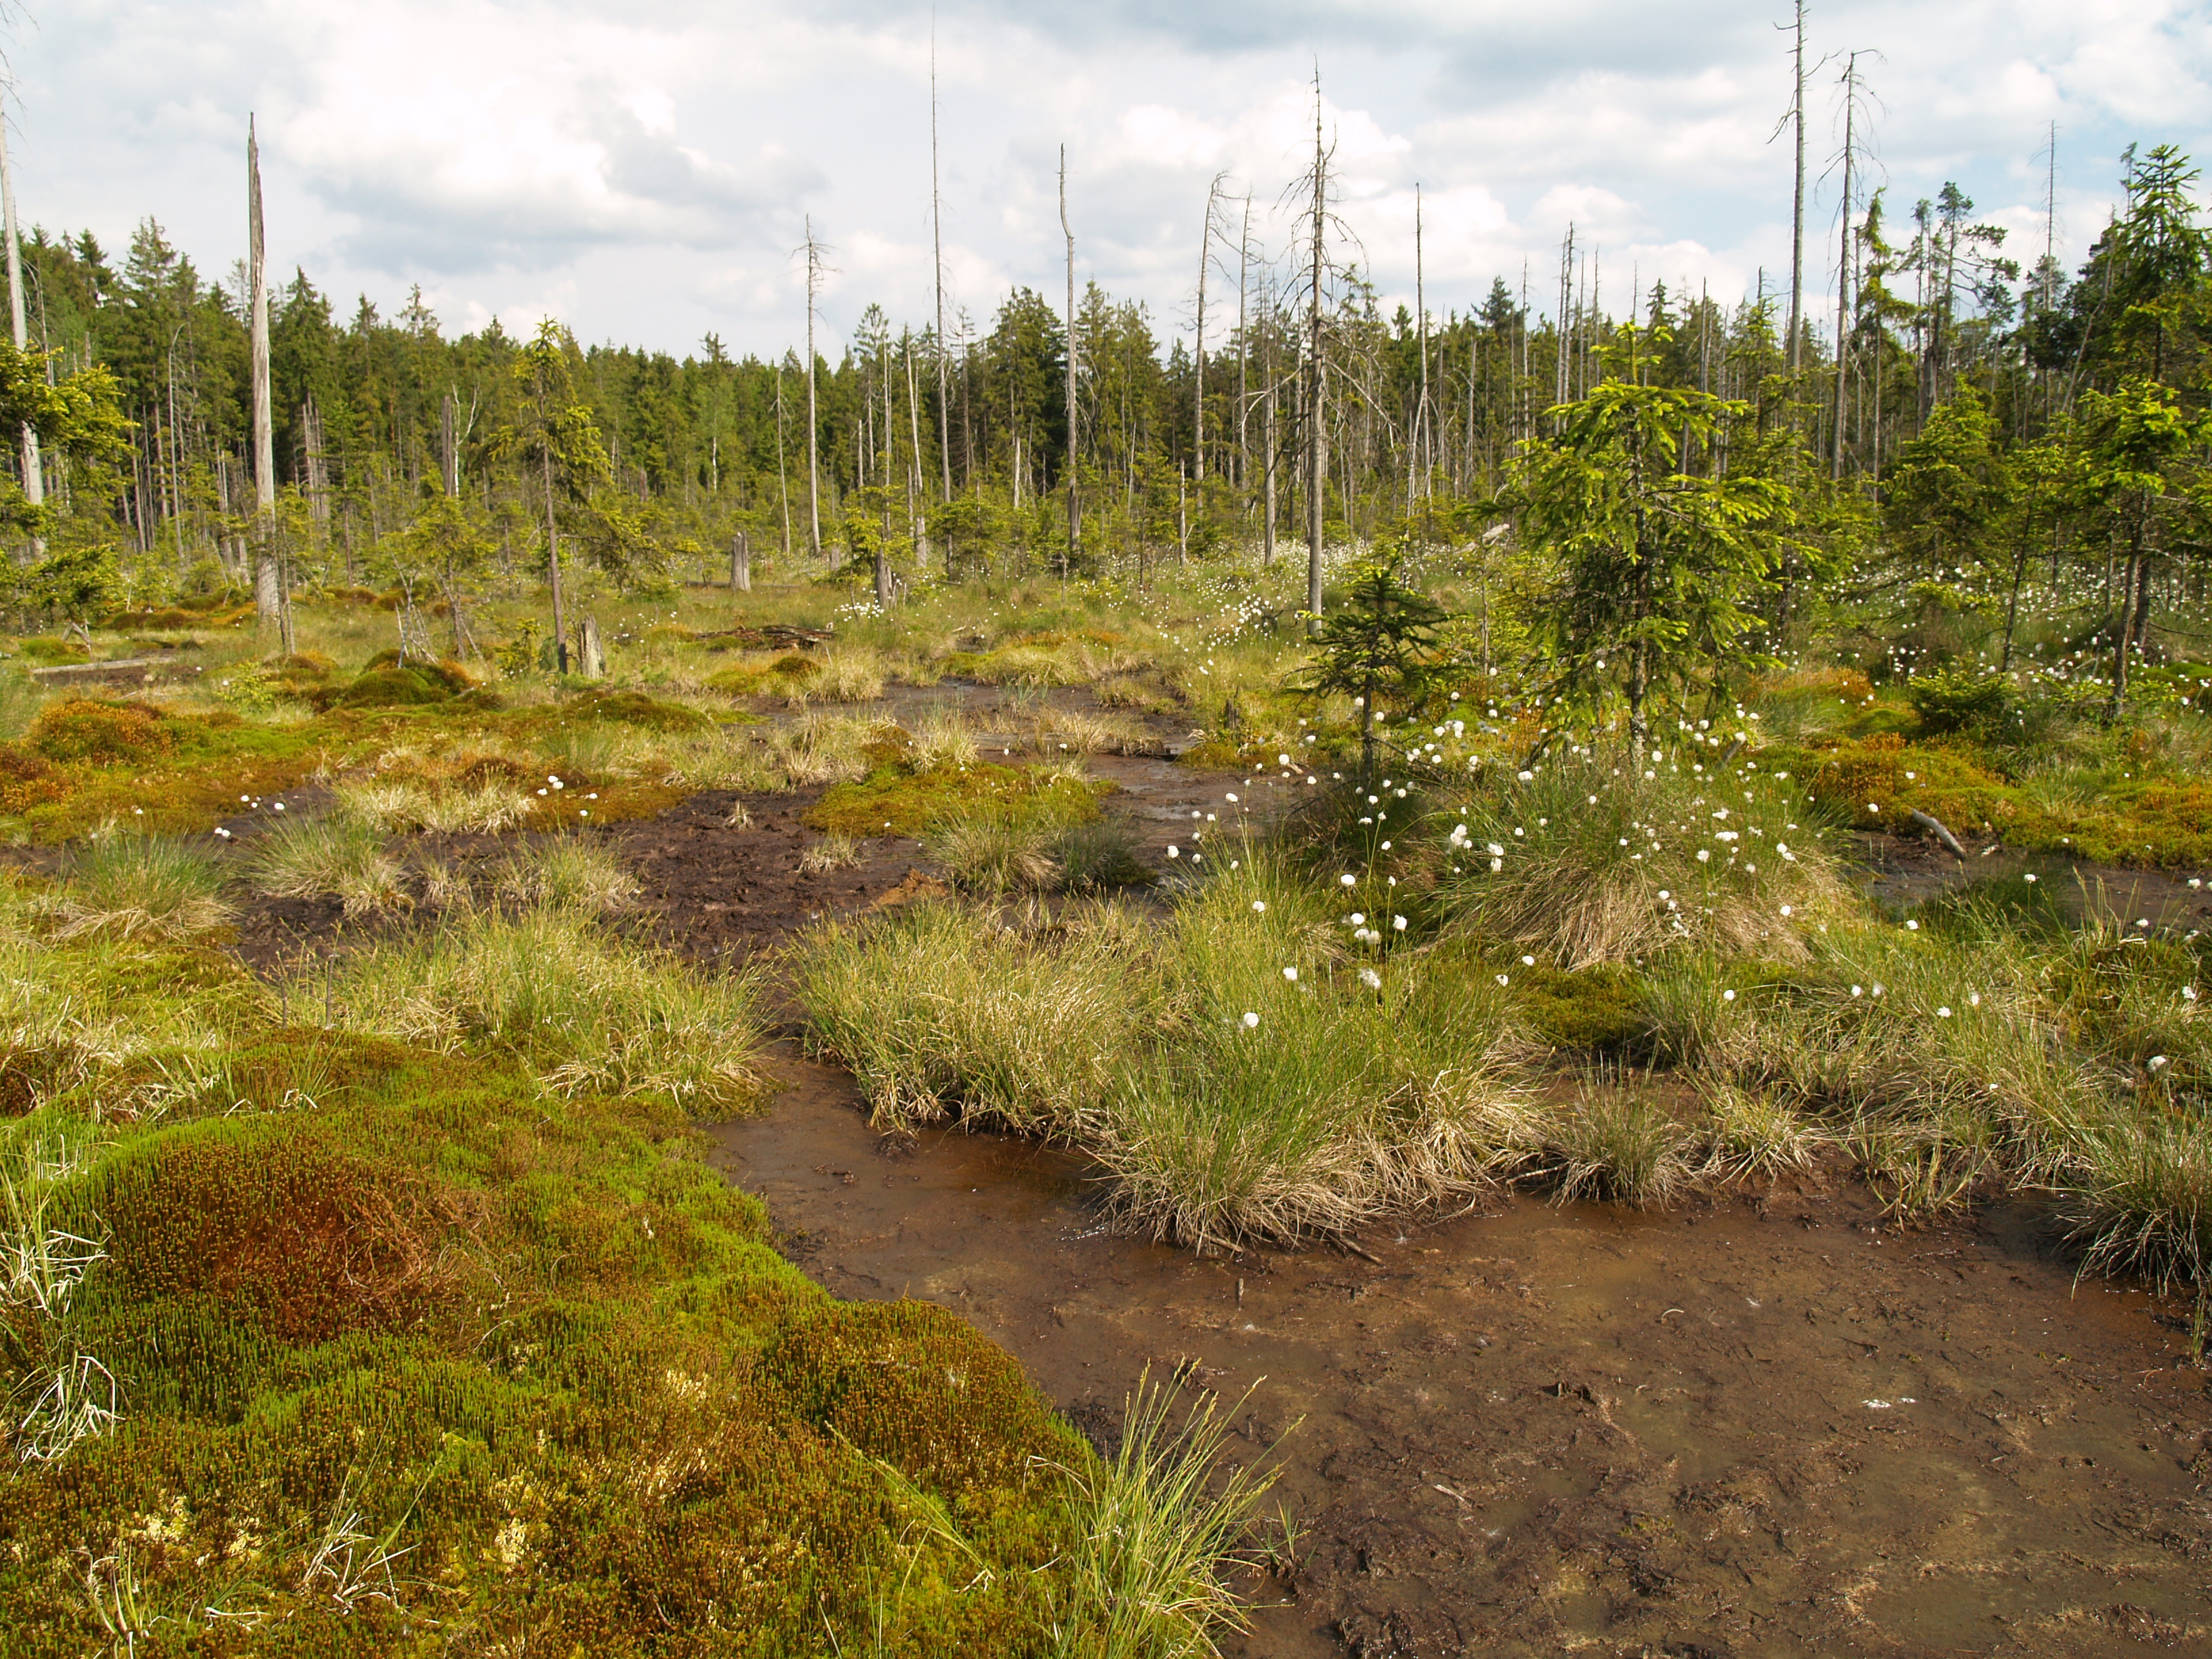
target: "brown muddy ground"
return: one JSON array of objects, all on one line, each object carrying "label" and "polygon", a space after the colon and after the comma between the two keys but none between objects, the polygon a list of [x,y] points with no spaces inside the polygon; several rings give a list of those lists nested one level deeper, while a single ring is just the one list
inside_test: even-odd
[{"label": "brown muddy ground", "polygon": [[[959,1312],[1019,1358],[1043,1391],[1097,1438],[1109,1441],[1139,1370],[1176,1370],[1233,1401],[1252,1389],[1240,1444],[1255,1457],[1279,1439],[1280,1492],[1303,1526],[1294,1576],[1249,1586],[1261,1601],[1248,1656],[2100,1654],[2149,1650],[2212,1653],[2212,1389],[2183,1358],[2186,1321],[2133,1286],[2075,1285],[2045,1218],[2025,1203],[1901,1234],[1849,1180],[1648,1215],[1502,1195],[1483,1211],[1369,1234],[1352,1247],[1206,1257],[1113,1234],[1079,1158],[1002,1138],[951,1132],[884,1144],[866,1127],[849,1078],[784,1047],[775,1063],[787,1086],[766,1115],[714,1130],[714,1156],[731,1178],[765,1198],[797,1263],[838,1295],[927,1297]],[[730,826],[731,794],[706,793],[652,821],[605,828],[647,890],[637,926],[689,956],[733,963],[758,956],[822,915],[857,913],[928,889],[932,866],[915,842],[868,840],[855,867],[801,872],[812,792],[745,799],[750,824]],[[1298,783],[1197,771],[1160,758],[1092,758],[1153,865],[1198,822],[1276,808]],[[276,904],[253,913],[237,948],[264,973],[346,941],[335,904]],[[1952,861],[1898,842],[1866,849],[1878,896],[1911,902],[1955,881]],[[2181,923],[2205,901],[2165,877],[2122,900]],[[422,849],[461,864],[503,857],[511,838],[447,837]],[[1036,699],[1005,706],[1009,747]]]},{"label": "brown muddy ground", "polygon": [[1502,1196],[1485,1211],[1364,1238],[1357,1248],[1205,1258],[1109,1232],[1079,1159],[999,1137],[946,1132],[890,1145],[866,1129],[848,1077],[786,1052],[777,1061],[787,1086],[768,1115],[714,1130],[716,1161],[770,1206],[795,1262],[840,1296],[927,1297],[960,1312],[1018,1357],[1048,1397],[1104,1438],[1140,1368],[1176,1369],[1234,1401],[1251,1389],[1244,1443],[1255,1456],[1280,1437],[1281,1493],[1304,1526],[1299,1571],[1234,1650],[1255,1656],[1525,1654],[2100,1654],[2140,1648],[2212,1653],[2212,1391],[2183,1358],[2179,1318],[2134,1287],[2075,1285],[2034,1211],[2008,1205],[1952,1225],[1897,1232],[1851,1182],[1647,1214]]}]

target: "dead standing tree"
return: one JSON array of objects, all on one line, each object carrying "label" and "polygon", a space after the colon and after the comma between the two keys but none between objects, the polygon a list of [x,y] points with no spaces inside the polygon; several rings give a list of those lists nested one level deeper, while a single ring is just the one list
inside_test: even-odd
[{"label": "dead standing tree", "polygon": [[1333,145],[1327,142],[1320,75],[1316,66],[1313,83],[1315,110],[1313,161],[1309,170],[1286,188],[1285,203],[1298,203],[1305,245],[1302,251],[1300,297],[1306,306],[1304,440],[1309,553],[1307,611],[1316,629],[1322,610],[1326,513],[1327,398],[1328,287],[1337,270],[1327,251],[1331,234],[1356,243],[1356,239],[1331,207]]}]

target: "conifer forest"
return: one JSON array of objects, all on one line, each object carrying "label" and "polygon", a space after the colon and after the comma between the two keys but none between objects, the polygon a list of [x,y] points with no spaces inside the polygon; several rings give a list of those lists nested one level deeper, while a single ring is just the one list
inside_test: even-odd
[{"label": "conifer forest", "polygon": [[1563,217],[1547,258],[1476,275],[1437,250],[1455,198],[1415,197],[1406,250],[1360,232],[1319,64],[1282,191],[1223,173],[1170,217],[1188,290],[1168,307],[1090,276],[1079,152],[1060,150],[1052,260],[972,311],[948,292],[932,35],[927,313],[829,320],[823,225],[804,216],[787,349],[593,343],[554,316],[455,328],[414,283],[379,300],[265,254],[285,212],[269,112],[237,111],[235,239],[188,249],[153,200],[125,241],[23,215],[27,113],[9,82],[0,179],[10,318],[0,362],[0,1655],[753,1656],[2063,1655],[2212,1650],[2212,228],[2200,161],[2163,131],[2104,159],[2110,210],[2065,251],[2053,125],[2037,232],[1952,181],[1923,197],[1881,158],[1883,56],[1826,49],[1802,4],[1781,32],[1767,175],[1792,253],[1737,291],[1662,273]]}]

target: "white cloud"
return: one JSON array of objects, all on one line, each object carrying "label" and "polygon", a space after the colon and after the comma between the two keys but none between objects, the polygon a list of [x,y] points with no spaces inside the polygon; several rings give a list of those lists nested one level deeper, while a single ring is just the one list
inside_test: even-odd
[{"label": "white cloud", "polygon": [[[14,43],[15,155],[27,212],[55,229],[90,225],[112,246],[152,212],[205,270],[224,270],[240,250],[244,115],[260,112],[273,252],[343,296],[360,288],[389,307],[417,280],[451,326],[558,312],[587,334],[684,350],[710,328],[737,347],[772,352],[800,333],[804,287],[790,256],[807,213],[838,252],[823,325],[838,339],[872,300],[902,322],[932,313],[927,10],[918,0],[79,0]],[[1146,301],[1162,327],[1187,326],[1201,203],[1216,173],[1253,197],[1255,232],[1272,252],[1291,235],[1278,199],[1312,155],[1311,73],[1319,58],[1340,204],[1389,305],[1413,297],[1413,189],[1422,187],[1429,303],[1438,311],[1478,304],[1495,274],[1548,306],[1561,233],[1571,218],[1615,295],[1656,273],[1732,297],[1787,261],[1790,149],[1771,135],[1788,96],[1785,41],[1766,15],[1711,0],[1660,9],[1621,0],[1291,0],[1263,8],[1243,0],[945,0],[938,44],[948,292],[980,326],[1011,283],[1060,292],[1057,147],[1067,143],[1080,277]],[[2045,135],[2058,123],[2063,254],[2075,260],[2112,201],[2118,149],[2132,140],[2212,143],[2212,26],[2205,5],[2173,0],[1842,0],[1814,14],[1815,53],[1857,49],[1877,105],[1869,170],[1902,207],[1956,178],[1990,218],[2039,252]],[[1832,246],[1835,61],[1812,83],[1813,245]]]}]

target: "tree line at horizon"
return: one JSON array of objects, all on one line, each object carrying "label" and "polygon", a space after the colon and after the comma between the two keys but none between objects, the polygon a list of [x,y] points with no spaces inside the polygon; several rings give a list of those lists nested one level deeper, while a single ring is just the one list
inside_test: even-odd
[{"label": "tree line at horizon", "polygon": [[[1682,392],[1666,459],[1681,475],[1777,485],[1744,532],[1759,544],[1735,598],[1772,641],[1835,598],[1886,605],[1899,661],[1970,636],[1955,620],[2004,610],[2007,659],[2024,592],[2086,606],[2074,646],[2150,641],[2153,610],[2185,597],[2201,534],[2208,256],[2188,159],[2167,145],[2125,156],[2123,204],[2070,279],[2047,253],[2027,276],[1954,185],[1899,217],[1876,191],[1848,222],[1842,334],[1806,315],[1789,334],[1782,292],[1728,304],[1652,283],[1614,313],[1570,231],[1547,312],[1499,276],[1474,304],[1387,315],[1329,212],[1326,157],[1316,144],[1313,212],[1278,258],[1256,252],[1209,193],[1206,272],[1217,325],[1199,357],[1180,337],[1163,345],[1146,307],[1087,286],[1066,322],[1038,291],[1017,287],[983,325],[898,325],[872,305],[834,359],[732,357],[711,334],[689,356],[578,342],[550,321],[530,340],[489,327],[450,337],[416,291],[388,319],[365,296],[344,316],[302,270],[270,292],[270,374],[280,551],[295,583],[382,580],[410,562],[454,580],[541,573],[550,525],[565,524],[574,555],[621,584],[692,579],[723,567],[734,537],[789,580],[851,563],[914,576],[1080,571],[1309,543],[1316,476],[1326,543],[1468,544],[1498,518],[1523,519],[1518,488],[1559,444],[1601,441],[1571,413],[1609,382]],[[141,603],[220,568],[243,582],[256,553],[245,284],[208,281],[149,217],[118,263],[89,233],[23,239],[31,349],[51,387],[103,370],[125,426],[69,463],[50,453],[43,537]]]}]

